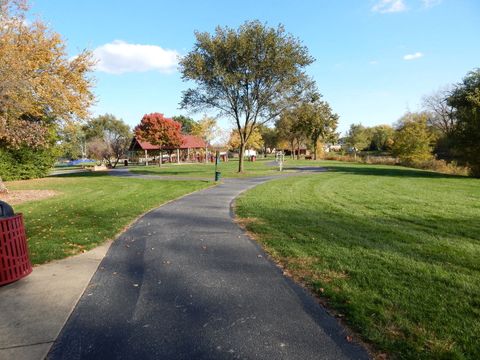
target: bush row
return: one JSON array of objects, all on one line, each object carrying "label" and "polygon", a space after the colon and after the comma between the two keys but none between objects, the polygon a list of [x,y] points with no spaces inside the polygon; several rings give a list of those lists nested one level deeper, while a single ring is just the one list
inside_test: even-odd
[{"label": "bush row", "polygon": [[0,176],[4,181],[37,178],[47,176],[51,169],[55,161],[55,154],[52,148],[42,149],[35,149],[24,147],[14,150],[6,148],[0,147]]},{"label": "bush row", "polygon": [[332,160],[370,164],[389,165],[401,165],[409,167],[438,172],[447,174],[467,176],[470,170],[466,167],[460,166],[453,162],[448,162],[444,160],[433,159],[422,161],[401,162],[398,158],[387,156],[357,155],[356,159],[353,155],[345,155],[326,153],[322,158],[325,160]]}]

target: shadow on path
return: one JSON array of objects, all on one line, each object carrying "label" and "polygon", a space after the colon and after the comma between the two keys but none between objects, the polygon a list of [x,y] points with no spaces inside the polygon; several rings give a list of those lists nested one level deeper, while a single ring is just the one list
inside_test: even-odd
[{"label": "shadow on path", "polygon": [[273,177],[243,179],[230,179],[222,184],[173,201],[145,215],[118,239],[112,245],[49,354],[48,359],[304,359],[368,359],[367,353],[360,346],[346,341],[343,328],[303,289],[284,276],[255,242],[249,239],[231,218],[231,201],[242,192]]}]

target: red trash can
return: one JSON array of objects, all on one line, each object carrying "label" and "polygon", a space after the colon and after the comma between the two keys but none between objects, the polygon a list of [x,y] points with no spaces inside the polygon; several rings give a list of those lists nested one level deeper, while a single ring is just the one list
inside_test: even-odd
[{"label": "red trash can", "polygon": [[0,218],[0,286],[16,281],[26,276],[32,272],[32,266],[30,262],[23,219],[23,215],[21,213],[8,217]]}]

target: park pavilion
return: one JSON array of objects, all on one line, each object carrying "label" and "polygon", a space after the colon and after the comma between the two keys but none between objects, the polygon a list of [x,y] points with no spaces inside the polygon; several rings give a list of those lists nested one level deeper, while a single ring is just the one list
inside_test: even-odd
[{"label": "park pavilion", "polygon": [[205,141],[199,137],[192,135],[188,135],[182,134],[182,145],[178,148],[166,148],[160,149],[160,147],[141,140],[136,137],[132,139],[129,149],[130,158],[133,162],[144,163],[148,166],[148,161],[158,161],[159,157],[162,156],[164,162],[201,162],[205,160],[206,146]]}]

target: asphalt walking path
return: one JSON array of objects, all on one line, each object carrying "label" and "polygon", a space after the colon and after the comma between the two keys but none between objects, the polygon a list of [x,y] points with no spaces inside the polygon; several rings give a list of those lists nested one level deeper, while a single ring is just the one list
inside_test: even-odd
[{"label": "asphalt walking path", "polygon": [[284,276],[255,242],[251,240],[232,220],[231,203],[241,192],[271,178],[227,179],[223,184],[180,198],[146,214],[113,243],[50,351],[47,359],[367,359],[368,355],[360,346],[347,341],[343,328],[303,289]]}]

